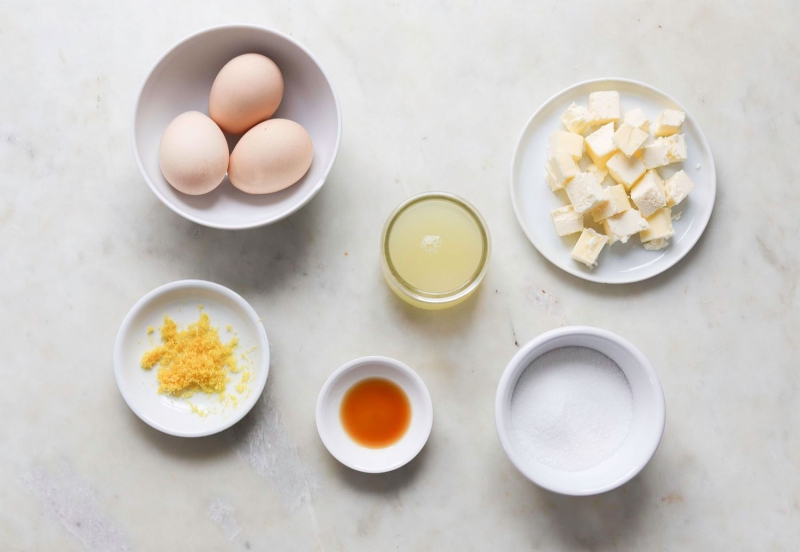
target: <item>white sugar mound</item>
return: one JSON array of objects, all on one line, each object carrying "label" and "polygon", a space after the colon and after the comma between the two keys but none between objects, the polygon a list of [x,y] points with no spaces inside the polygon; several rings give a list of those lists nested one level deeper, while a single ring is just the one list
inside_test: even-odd
[{"label": "white sugar mound", "polygon": [[589,469],[609,458],[619,449],[629,432],[633,416],[633,398],[629,383],[620,368],[608,357],[592,349],[581,347],[564,347],[546,353],[537,358],[521,375],[512,394],[511,411],[512,432],[517,450],[536,461],[559,470],[573,472]]}]

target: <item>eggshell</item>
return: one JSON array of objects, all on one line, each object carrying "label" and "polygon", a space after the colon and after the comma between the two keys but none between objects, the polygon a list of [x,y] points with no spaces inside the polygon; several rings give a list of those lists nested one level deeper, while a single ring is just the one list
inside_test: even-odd
[{"label": "eggshell", "polygon": [[248,53],[237,57],[228,62],[218,74],[212,86],[209,101],[209,115],[225,132],[233,134],[243,133],[258,123],[266,120],[274,114],[281,102],[284,90],[284,81],[279,68],[272,60],[260,54]]},{"label": "eggshell", "polygon": [[168,182],[179,191],[189,195],[200,195],[210,192],[218,186],[224,178],[228,167],[229,153],[226,139],[220,128],[208,116],[196,111],[191,111],[179,115],[170,123],[162,136],[159,149],[159,162],[162,173]]},{"label": "eggshell", "polygon": [[256,125],[241,138],[231,154],[228,175],[232,185],[247,193],[258,194],[273,193],[287,188],[302,178],[310,167],[313,156],[313,146],[310,136],[302,126],[295,122],[284,119],[272,119]]}]

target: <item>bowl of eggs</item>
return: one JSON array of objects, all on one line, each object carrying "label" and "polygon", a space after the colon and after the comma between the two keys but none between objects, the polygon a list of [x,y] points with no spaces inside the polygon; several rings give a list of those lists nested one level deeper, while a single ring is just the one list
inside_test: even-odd
[{"label": "bowl of eggs", "polygon": [[195,33],[176,44],[157,61],[145,79],[137,99],[132,130],[133,149],[137,164],[148,186],[165,205],[178,214],[201,225],[223,229],[245,229],[267,225],[287,217],[309,202],[322,188],[335,160],[341,139],[341,108],[333,85],[312,53],[292,38],[271,29],[247,25],[225,25]]}]

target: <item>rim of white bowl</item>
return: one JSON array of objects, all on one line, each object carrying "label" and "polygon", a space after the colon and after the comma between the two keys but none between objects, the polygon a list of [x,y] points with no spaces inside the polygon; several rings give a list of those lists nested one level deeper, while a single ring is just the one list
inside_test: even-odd
[{"label": "rim of white bowl", "polygon": [[[209,27],[191,34],[175,43],[158,58],[148,71],[137,92],[132,118],[131,131],[131,138],[134,155],[138,169],[151,190],[162,203],[175,213],[191,221],[206,227],[227,230],[243,230],[263,227],[280,221],[292,215],[311,201],[317,194],[325,183],[336,160],[340,146],[342,133],[342,112],[339,97],[335,87],[327,72],[314,54],[302,44],[288,35],[274,29],[258,25],[242,24],[224,24]],[[307,54],[319,69],[329,86],[334,99],[337,115],[337,135],[331,160],[314,188],[295,206],[283,213],[266,221],[241,225],[221,224],[204,220],[182,210],[168,201],[151,180],[148,175],[141,160],[136,139],[136,119],[143,91],[153,73],[166,57],[179,47],[200,35],[224,29],[246,29],[263,31],[277,36],[293,44]]]},{"label": "rim of white bowl", "polygon": [[[660,445],[666,422],[666,403],[662,385],[654,368],[644,354],[629,341],[610,331],[590,326],[571,326],[552,330],[538,336],[527,343],[514,355],[505,368],[498,385],[495,402],[496,427],[502,447],[517,470],[529,480],[540,487],[555,493],[572,496],[589,496],[601,494],[620,487],[638,475],[652,459]],[[653,440],[642,461],[634,465],[624,476],[605,484],[592,488],[577,490],[565,488],[540,479],[528,469],[528,465],[512,444],[511,432],[510,409],[505,408],[505,398],[508,393],[512,393],[521,371],[527,368],[536,357],[524,362],[531,351],[559,338],[572,335],[581,335],[595,337],[612,342],[622,347],[634,357],[639,368],[646,373],[655,393],[656,400],[658,437]]]},{"label": "rim of white bowl", "polygon": [[[180,280],[165,284],[154,289],[137,301],[124,318],[116,337],[114,349],[114,372],[118,387],[125,401],[134,413],[143,421],[155,429],[167,434],[179,437],[203,437],[218,433],[232,426],[243,418],[254,406],[263,392],[268,377],[270,365],[270,354],[268,338],[262,320],[249,303],[237,293],[226,287],[216,283],[203,280]],[[217,293],[231,300],[244,311],[255,327],[261,354],[261,363],[264,369],[260,371],[252,393],[241,403],[235,414],[201,431],[184,431],[165,426],[148,416],[128,392],[126,387],[123,383],[122,372],[124,365],[122,349],[124,336],[130,331],[133,319],[153,300],[167,293],[182,289],[203,289]]]},{"label": "rim of white bowl", "polygon": [[686,108],[674,97],[660,89],[637,80],[620,77],[607,77],[581,81],[559,91],[551,96],[538,107],[523,127],[515,144],[510,167],[510,192],[512,204],[518,223],[528,239],[540,254],[556,267],[572,275],[587,281],[605,284],[617,284],[621,285],[643,281],[649,279],[665,272],[682,260],[695,246],[706,230],[714,209],[716,198],[717,181],[715,164],[713,154],[710,156],[713,192],[711,205],[705,218],[700,221],[702,228],[686,250],[676,256],[658,272],[653,274],[646,274],[623,281],[615,281],[603,280],[596,276],[560,266],[556,261],[538,247],[534,238],[523,223],[523,218],[518,206],[515,191],[514,169],[520,149],[520,145],[530,126],[539,113],[550,105],[554,100],[576,88],[596,83],[611,82],[621,82],[638,86],[664,96],[681,109],[697,128],[700,139],[707,150],[712,151],[704,132],[698,122]]},{"label": "rim of white bowl", "polygon": [[[401,468],[415,458],[427,443],[432,430],[433,418],[433,408],[431,396],[423,380],[415,371],[405,364],[393,358],[382,356],[367,356],[355,359],[345,364],[332,373],[326,381],[319,393],[315,413],[315,420],[319,436],[329,453],[342,464],[356,471],[364,473],[385,473]],[[428,413],[423,431],[425,437],[419,439],[418,446],[413,447],[406,458],[383,468],[368,469],[353,462],[348,458],[338,454],[334,450],[331,443],[326,439],[325,434],[322,430],[324,414],[323,410],[334,384],[346,373],[358,367],[369,364],[380,364],[404,373],[410,377],[418,389],[422,393],[424,408]]]}]

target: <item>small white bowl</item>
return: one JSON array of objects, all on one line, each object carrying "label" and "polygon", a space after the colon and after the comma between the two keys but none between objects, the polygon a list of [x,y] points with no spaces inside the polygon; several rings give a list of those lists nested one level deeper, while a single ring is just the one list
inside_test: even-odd
[{"label": "small white bowl", "polygon": [[[496,424],[502,446],[517,469],[534,483],[550,491],[567,495],[580,496],[600,494],[621,486],[639,473],[654,455],[662,438],[665,422],[665,402],[663,389],[655,371],[644,355],[631,343],[612,333],[598,328],[577,326],[553,330],[534,339],[521,348],[508,364],[501,377],[496,396]],[[593,468],[576,472],[561,471],[543,464],[517,450],[512,437],[511,412],[511,398],[518,380],[526,368],[539,356],[554,349],[570,346],[586,347],[596,350],[612,359],[624,373],[632,390],[634,408],[632,425],[626,439],[614,455]]]},{"label": "small white bowl", "polygon": [[[424,382],[411,368],[396,360],[387,357],[371,356],[353,360],[336,370],[329,378],[321,389],[316,406],[316,425],[323,444],[338,461],[354,470],[367,473],[383,473],[399,468],[411,461],[425,445],[432,429],[433,415],[432,400]],[[340,409],[344,394],[359,380],[378,377],[390,380],[402,388],[411,403],[412,415],[410,425],[404,436],[396,444],[383,448],[368,448],[358,444],[349,437],[341,424]]]},{"label": "small white bowl", "polygon": [[[117,383],[124,400],[139,418],[154,428],[167,434],[184,437],[200,437],[217,433],[233,425],[245,416],[255,404],[264,389],[269,371],[269,344],[263,324],[254,310],[241,296],[221,285],[201,280],[186,280],[169,283],[153,290],[138,301],[126,316],[115,339],[114,366]],[[144,352],[161,343],[159,330],[165,315],[169,315],[181,328],[199,319],[199,304],[209,316],[212,326],[219,328],[221,341],[228,342],[235,334],[238,338],[237,361],[253,373],[242,394],[234,389],[239,379],[234,376],[225,391],[238,398],[238,404],[225,406],[216,395],[198,393],[187,399],[158,394],[157,366],[150,370],[141,369],[140,360]],[[245,364],[238,355],[252,349],[249,355],[253,365]],[[192,411],[192,404],[207,415],[201,416]],[[150,325],[157,330],[148,337],[147,330]],[[226,329],[227,324],[231,326],[232,333]]]},{"label": "small white bowl", "polygon": [[[204,30],[183,39],[164,54],[149,72],[138,95],[132,128],[133,149],[137,164],[148,186],[164,204],[178,214],[199,224],[220,229],[246,229],[271,224],[294,213],[311,200],[321,189],[332,167],[339,148],[341,136],[341,108],[333,85],[312,53],[289,36],[267,28],[247,25],[225,25]],[[269,56],[277,64],[283,75],[285,88],[282,102],[274,117],[290,119],[302,125],[312,137],[315,155],[310,169],[300,181],[280,192],[262,195],[247,194],[233,187],[227,178],[213,191],[205,195],[191,196],[178,192],[164,178],[159,168],[158,151],[162,134],[172,119],[183,112],[194,110],[207,114],[210,89],[217,74],[228,61],[239,55],[253,52]],[[229,137],[229,145],[235,143],[237,137]]]}]

